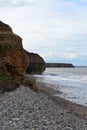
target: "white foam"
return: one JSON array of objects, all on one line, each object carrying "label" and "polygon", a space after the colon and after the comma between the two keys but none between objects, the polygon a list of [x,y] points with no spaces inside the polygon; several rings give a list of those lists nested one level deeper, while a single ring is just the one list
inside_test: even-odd
[{"label": "white foam", "polygon": [[[45,71],[45,74],[41,75],[36,75],[37,78],[38,76],[38,82],[45,82],[43,83],[51,85],[52,88],[60,90],[62,93],[62,95],[58,95],[56,96],[60,96],[64,98],[73,102],[75,102],[79,104],[87,106],[87,75],[83,73],[85,72],[85,70],[82,74],[82,69],[80,74],[79,70],[80,72],[80,69],[73,72],[69,69],[68,72],[69,73],[64,72],[64,69],[62,73],[60,69],[60,71],[56,71],[55,74],[52,68],[51,73],[47,73],[47,75]],[[72,72],[70,74],[69,70]]]}]

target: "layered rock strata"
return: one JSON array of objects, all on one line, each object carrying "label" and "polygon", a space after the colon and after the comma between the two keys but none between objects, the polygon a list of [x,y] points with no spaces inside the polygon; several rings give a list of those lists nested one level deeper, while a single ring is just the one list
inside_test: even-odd
[{"label": "layered rock strata", "polygon": [[[3,92],[10,91],[16,89],[19,85],[19,84],[23,82],[24,78],[26,73],[31,74],[31,73],[36,74],[36,73],[38,74],[42,73],[45,69],[45,63],[43,59],[38,54],[30,53],[24,50],[22,45],[22,41],[21,37],[13,33],[13,32],[10,26],[0,21],[0,93],[5,93]],[[31,85],[35,84],[29,80],[27,83]],[[36,91],[36,86],[35,89]]]},{"label": "layered rock strata", "polygon": [[23,50],[22,41],[21,37],[17,36],[19,35],[14,34],[10,26],[0,21],[0,74],[2,74],[14,76],[23,76],[26,70],[29,60],[28,55],[27,57],[27,53],[26,55]]},{"label": "layered rock strata", "polygon": [[28,53],[29,59],[29,65],[26,70],[26,73],[29,74],[39,74],[43,73],[46,67],[45,61],[44,60],[40,55],[33,53],[28,52],[25,50],[24,50],[27,55]]}]

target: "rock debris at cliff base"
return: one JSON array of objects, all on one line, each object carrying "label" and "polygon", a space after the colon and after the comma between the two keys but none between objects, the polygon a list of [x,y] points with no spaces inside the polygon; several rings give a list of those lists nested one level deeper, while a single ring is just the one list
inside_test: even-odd
[{"label": "rock debris at cliff base", "polygon": [[52,100],[50,100],[48,96],[43,94],[43,93],[38,92],[38,93],[33,91],[28,87],[20,86],[20,88],[19,88],[14,91],[8,93],[8,92],[2,95],[0,95],[0,130],[68,130],[87,130],[87,120],[77,117],[73,114],[70,113],[66,111],[57,104],[57,105],[54,104]]}]

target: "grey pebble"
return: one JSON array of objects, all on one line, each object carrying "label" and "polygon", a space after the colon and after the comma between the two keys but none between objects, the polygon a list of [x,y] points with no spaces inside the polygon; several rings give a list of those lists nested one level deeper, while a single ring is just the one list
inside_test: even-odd
[{"label": "grey pebble", "polygon": [[66,127],[62,130],[73,130],[75,129],[68,127]]},{"label": "grey pebble", "polygon": [[[87,126],[87,120],[77,117],[74,115],[70,113],[65,112],[63,108],[58,106],[59,105],[55,105],[51,99],[46,95],[45,94],[40,92],[38,93],[33,91],[28,87],[20,86],[17,90],[7,93],[3,94],[5,95],[0,95],[0,130],[86,130]],[[71,127],[66,127],[66,126],[70,126]]]}]

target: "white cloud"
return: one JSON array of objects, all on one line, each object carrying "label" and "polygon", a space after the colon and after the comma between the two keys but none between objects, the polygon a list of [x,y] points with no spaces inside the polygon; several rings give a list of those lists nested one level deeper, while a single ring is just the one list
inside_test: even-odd
[{"label": "white cloud", "polygon": [[20,3],[21,2],[23,1],[21,0],[10,0],[11,4],[16,5]]},{"label": "white cloud", "polygon": [[[44,58],[45,59],[49,60],[48,61],[53,59],[54,60],[61,59],[65,59],[70,60],[75,59],[79,57],[80,56],[74,53],[60,53],[52,52],[48,51],[48,52],[41,54]],[[81,57],[83,55],[82,53]]]},{"label": "white cloud", "polygon": [[63,55],[62,53],[62,58],[70,59],[74,59],[77,58],[77,54],[71,53],[64,53]]},{"label": "white cloud", "polygon": [[[23,39],[23,44],[25,48],[32,51],[37,49],[39,54],[40,52],[42,55],[42,51],[43,49],[44,50],[43,55],[45,58],[45,50],[49,50],[50,51],[48,55],[51,60],[53,56],[57,56],[58,59],[60,55],[57,55],[61,52],[62,59],[63,58],[75,59],[80,53],[86,52],[87,48],[86,41],[87,41],[86,37],[87,33],[87,6],[83,4],[81,6],[81,2],[83,3],[87,1],[85,0],[80,0],[79,2],[76,0],[69,1],[65,0],[0,0],[0,16],[2,21],[8,24],[12,27],[14,32],[20,35]],[[45,49],[42,47],[46,48],[47,46],[50,48]],[[81,35],[76,35],[79,34]],[[55,50],[55,55],[54,53]]]}]

